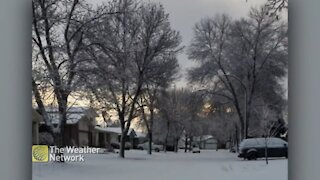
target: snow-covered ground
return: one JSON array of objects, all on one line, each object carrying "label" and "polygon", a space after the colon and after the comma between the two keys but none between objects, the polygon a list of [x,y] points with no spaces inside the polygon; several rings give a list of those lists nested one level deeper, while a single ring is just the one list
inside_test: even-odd
[{"label": "snow-covered ground", "polygon": [[55,180],[59,179],[72,180],[169,180],[173,179],[196,180],[268,180],[272,179],[281,180],[287,180],[287,159],[274,159],[270,160],[267,166],[265,160],[247,161],[237,158],[237,154],[231,153],[227,151],[206,151],[202,150],[200,154],[196,154],[180,152],[179,153],[167,152],[154,153],[153,155],[147,155],[147,151],[131,150],[126,152],[126,159],[120,159],[117,154],[112,153],[108,154],[91,154],[85,156],[85,162],[51,163],[33,163],[33,180]]}]

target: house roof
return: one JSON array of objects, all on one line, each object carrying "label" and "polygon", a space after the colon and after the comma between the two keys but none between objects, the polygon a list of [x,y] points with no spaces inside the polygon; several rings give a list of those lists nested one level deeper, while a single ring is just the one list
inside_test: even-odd
[{"label": "house roof", "polygon": [[[197,136],[193,137],[193,140],[196,141],[206,141],[212,139],[216,140],[215,139],[212,135],[203,135],[201,136]],[[185,137],[184,136],[180,138],[181,141],[185,141]]]},{"label": "house roof", "polygon": [[[71,107],[67,109],[67,124],[74,124],[78,123],[80,119],[84,117],[84,116],[93,118],[98,116],[98,115],[92,108],[86,107]],[[46,112],[47,110],[48,115],[51,120],[53,124],[57,124],[59,121],[59,112],[57,107],[46,107]]]},{"label": "house roof", "polygon": [[[102,127],[96,126],[95,129],[96,130],[100,132],[105,132],[110,133],[121,134],[121,128],[119,127]],[[135,129],[130,128],[127,134],[128,135],[132,134],[130,133],[135,133],[135,135],[137,135],[135,131],[133,130]]]},{"label": "house roof", "polygon": [[211,139],[213,139],[215,138],[211,135],[205,135],[201,137],[201,140],[204,141]]}]

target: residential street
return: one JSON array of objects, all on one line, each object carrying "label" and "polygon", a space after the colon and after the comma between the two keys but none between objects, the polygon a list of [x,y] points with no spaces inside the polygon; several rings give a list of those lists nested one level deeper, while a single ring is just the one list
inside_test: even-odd
[{"label": "residential street", "polygon": [[116,153],[105,154],[85,155],[85,162],[65,163],[33,163],[33,180],[54,180],[58,179],[77,180],[136,180],[167,180],[176,179],[193,180],[197,179],[202,180],[237,180],[265,180],[270,179],[283,180],[287,180],[287,169],[288,163],[287,159],[270,159],[268,166],[263,159],[252,161],[247,161],[237,158],[237,154],[231,153],[227,151],[223,150],[216,151],[212,150],[202,150],[200,154],[185,153],[181,150],[179,153],[167,152],[154,153],[150,157],[146,151],[132,150],[126,151],[126,159],[120,159]]}]

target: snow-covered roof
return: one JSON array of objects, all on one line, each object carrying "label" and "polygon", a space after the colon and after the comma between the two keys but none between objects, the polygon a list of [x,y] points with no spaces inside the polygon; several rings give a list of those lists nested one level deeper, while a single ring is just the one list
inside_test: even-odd
[{"label": "snow-covered roof", "polygon": [[[121,128],[119,127],[102,127],[96,126],[95,128],[97,131],[111,133],[121,134]],[[128,135],[130,135],[133,131],[136,135],[136,132],[133,130],[135,129],[130,128],[127,134]]]},{"label": "snow-covered roof", "polygon": [[[68,107],[67,110],[68,113],[82,113],[90,111],[93,111],[93,108],[89,107],[82,106],[84,107],[78,106],[71,106],[73,107]],[[52,106],[48,106],[44,108],[47,110],[45,111],[50,112],[58,112],[58,107]]]},{"label": "snow-covered roof", "polygon": [[[215,136],[209,135],[203,135],[201,136],[194,136],[193,139],[195,141],[200,141],[198,142],[202,141],[206,141],[212,139],[217,140],[213,137]],[[180,141],[185,141],[185,136],[181,136]]]},{"label": "snow-covered roof", "polygon": [[[79,120],[84,116],[86,115],[83,113],[67,113],[67,124],[74,124],[78,123]],[[59,113],[57,112],[48,112],[48,115],[51,120],[52,123],[55,124],[59,122]]]},{"label": "snow-covered roof", "polygon": [[207,140],[215,138],[211,135],[205,135],[203,136],[202,136],[201,140]]},{"label": "snow-covered roof", "polygon": [[210,139],[214,139],[215,138],[211,135],[205,135],[201,136],[198,136],[194,137],[194,140],[197,141],[206,141]]},{"label": "snow-covered roof", "polygon": [[[92,108],[86,107],[71,107],[67,109],[67,124],[76,124],[81,118],[85,116],[92,117],[97,117],[97,115]],[[46,109],[47,113],[53,124],[57,124],[59,121],[59,112],[57,107],[46,107]]]}]

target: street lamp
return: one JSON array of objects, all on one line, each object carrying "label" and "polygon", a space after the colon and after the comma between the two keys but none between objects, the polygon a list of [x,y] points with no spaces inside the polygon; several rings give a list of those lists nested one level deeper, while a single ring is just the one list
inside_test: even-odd
[{"label": "street lamp", "polygon": [[244,89],[244,93],[245,91],[244,95],[245,99],[244,108],[244,128],[245,138],[247,138],[247,89],[243,82],[242,83],[241,79],[234,75],[230,74],[226,74],[223,76],[228,76],[232,77],[238,81]]}]

